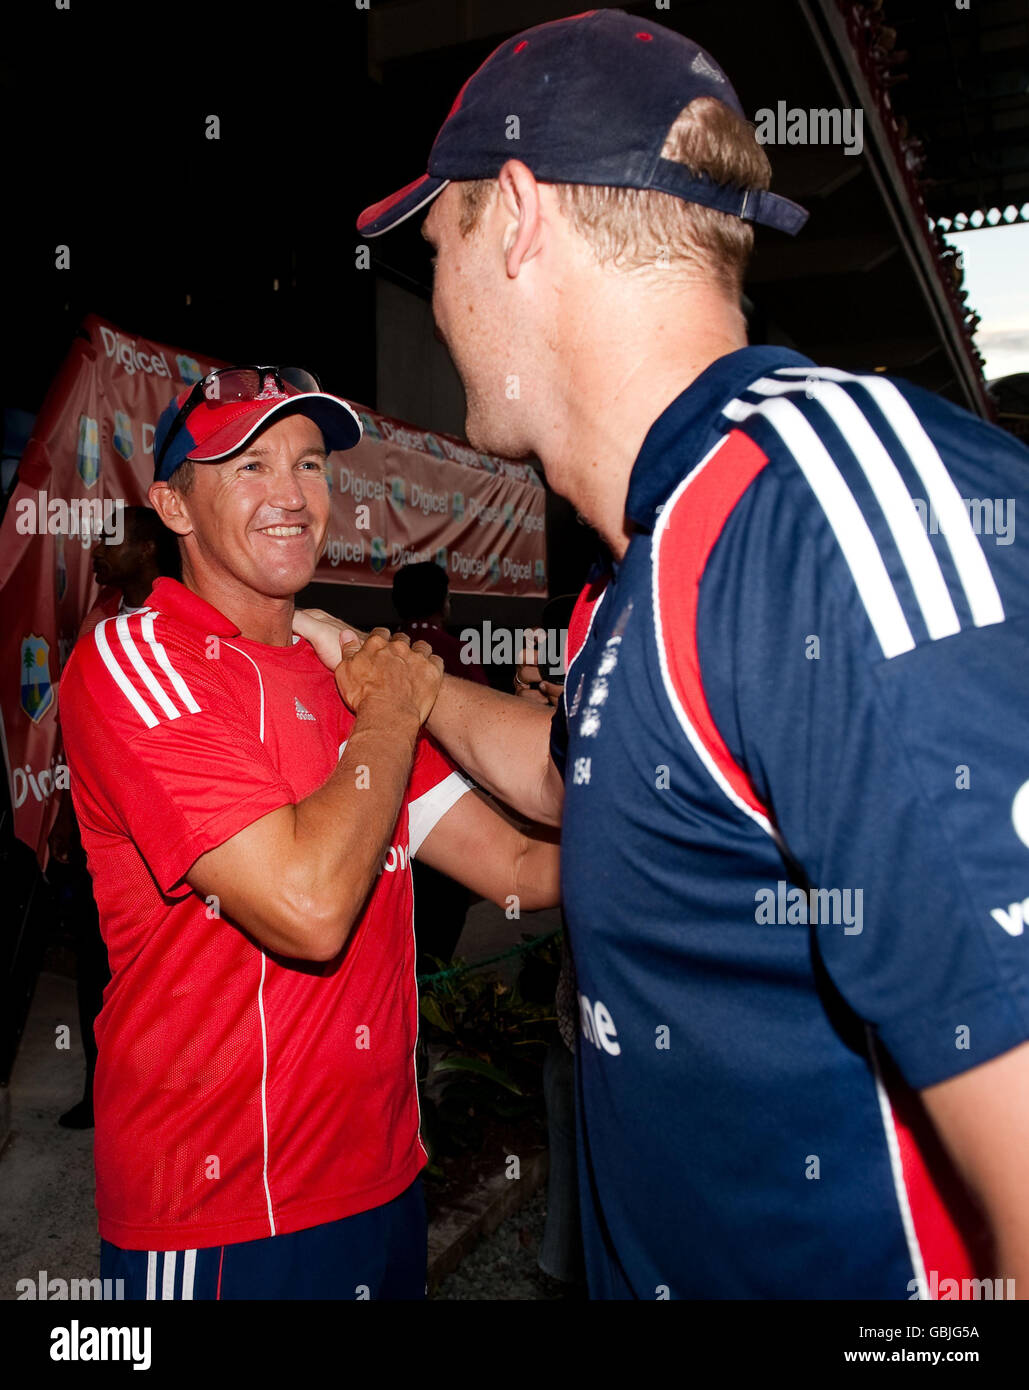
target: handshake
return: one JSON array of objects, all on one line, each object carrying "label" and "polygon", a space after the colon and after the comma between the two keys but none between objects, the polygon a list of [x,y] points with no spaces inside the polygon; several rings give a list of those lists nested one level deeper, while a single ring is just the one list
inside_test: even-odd
[{"label": "handshake", "polygon": [[[387,694],[393,701],[403,701],[406,694],[421,712],[420,723],[424,723],[432,709],[443,674],[443,663],[425,640],[412,642],[406,634],[391,635],[386,628],[375,628],[368,634],[319,609],[296,610],[293,621],[293,631],[310,642],[322,661],[335,674],[337,686],[346,704],[356,713],[361,703],[375,693]],[[563,685],[542,679],[538,651],[531,649],[521,653],[514,679],[514,693],[530,702],[552,707],[558,703]]]},{"label": "handshake", "polygon": [[444,669],[443,662],[425,641],[412,642],[406,634],[391,635],[384,627],[365,633],[321,610],[298,610],[294,616],[293,631],[310,642],[325,665],[334,672],[337,687],[343,700],[356,715],[365,704],[386,698],[394,710],[407,710],[416,715],[419,727],[427,720],[438,694]]}]

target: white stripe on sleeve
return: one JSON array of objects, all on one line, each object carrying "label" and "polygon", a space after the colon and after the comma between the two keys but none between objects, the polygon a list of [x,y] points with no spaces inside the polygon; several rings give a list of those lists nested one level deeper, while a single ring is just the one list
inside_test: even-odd
[{"label": "white stripe on sleeve", "polygon": [[106,667],[125,696],[148,728],[156,727],[159,721],[150,708],[141,697],[123,671],[111,650],[106,632],[107,625],[115,620],[109,618],[98,624],[94,631],[94,640]]},{"label": "white stripe on sleeve", "polygon": [[889,658],[914,648],[914,640],[878,547],[865,519],[830,454],[803,413],[783,396],[753,406],[736,399],[724,408],[724,413],[733,420],[742,421],[757,413],[772,425],[790,450],[816,496],[833,530],[885,656]]},{"label": "white stripe on sleeve", "polygon": [[807,397],[816,399],[834,421],[856,457],[879,503],[909,577],[930,637],[936,639],[960,632],[960,622],[931,542],[899,470],[870,423],[853,399],[842,386],[825,381],[808,379],[806,384],[763,378],[747,388],[763,395],[804,392]]},{"label": "white stripe on sleeve", "polygon": [[976,627],[1004,621],[1003,605],[985,555],[973,528],[964,502],[934,443],[904,395],[894,383],[880,377],[857,375],[832,368],[819,368],[815,371],[791,368],[782,370],[782,375],[817,376],[835,381],[855,383],[867,391],[878,406],[910,458],[926,489],[928,504],[938,517],[940,532],[947,541]]},{"label": "white stripe on sleeve", "polygon": [[154,611],[145,609],[141,622],[143,635],[152,650],[158,663],[165,672],[189,713],[200,713],[200,707],[180,674],[172,665],[162,644],[156,637],[154,629]]},{"label": "white stripe on sleeve", "polygon": [[465,793],[473,788],[474,784],[461,773],[455,771],[419,797],[409,802],[409,854],[415,858],[421,845],[438,822]]},{"label": "white stripe on sleeve", "polygon": [[125,616],[121,616],[116,619],[116,629],[121,645],[134,669],[167,717],[171,719],[178,718],[181,713],[161,687],[159,682],[144,661],[129,630],[129,619]]}]

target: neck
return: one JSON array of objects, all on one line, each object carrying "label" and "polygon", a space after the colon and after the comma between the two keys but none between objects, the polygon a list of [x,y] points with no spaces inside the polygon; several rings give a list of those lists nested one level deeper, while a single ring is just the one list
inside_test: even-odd
[{"label": "neck", "polygon": [[663,411],[716,359],[747,345],[745,321],[737,305],[709,286],[689,284],[675,288],[645,284],[628,273],[602,274],[602,294],[583,294],[556,348],[550,410],[541,412],[536,449],[552,485],[600,535],[616,560],[623,556],[631,538],[631,525],[624,514],[631,471],[650,427]]},{"label": "neck", "polygon": [[122,597],[126,606],[136,608],[143,607],[159,575],[157,571],[146,570],[139,575],[131,578],[124,583],[122,590]]},{"label": "neck", "polygon": [[269,596],[241,586],[229,576],[198,569],[184,556],[182,576],[182,583],[236,625],[244,638],[267,645],[285,647],[292,645],[292,624],[294,612],[294,598]]}]

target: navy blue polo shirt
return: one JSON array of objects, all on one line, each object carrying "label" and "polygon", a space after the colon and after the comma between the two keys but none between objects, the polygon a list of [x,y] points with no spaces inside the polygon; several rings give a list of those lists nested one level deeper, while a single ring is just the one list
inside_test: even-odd
[{"label": "navy blue polo shirt", "polygon": [[1006,433],[902,381],[819,368],[790,350],[749,347],[717,360],[652,424],[631,475],[626,510],[636,529],[622,561],[593,577],[572,618],[566,690],[555,716],[551,750],[565,777],[562,891],[581,998],[577,1080],[583,1221],[591,1295],[602,1298],[950,1298],[975,1271],[982,1233],[928,1124],[918,1091],[1000,1055],[1029,1038],[1029,558],[1029,451]]}]

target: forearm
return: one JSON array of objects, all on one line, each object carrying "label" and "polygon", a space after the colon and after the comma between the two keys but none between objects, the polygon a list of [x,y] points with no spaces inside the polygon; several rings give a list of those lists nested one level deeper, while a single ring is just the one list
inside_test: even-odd
[{"label": "forearm", "polygon": [[515,900],[519,910],[532,911],[559,903],[559,831],[537,825],[526,826],[480,790],[462,796],[427,836],[419,851],[419,859],[505,909]]},{"label": "forearm", "polygon": [[558,831],[541,829],[526,832],[526,847],[517,864],[515,891],[520,907],[529,912],[560,905],[560,844]]},{"label": "forearm", "polygon": [[560,781],[550,759],[549,744],[552,710],[456,677],[445,676],[426,728],[480,785],[530,819],[549,825],[559,825],[562,801]]},{"label": "forearm", "polygon": [[326,931],[339,937],[337,949],[341,949],[368,895],[388,848],[410,775],[419,729],[417,714],[396,711],[385,701],[369,701],[359,712],[344,753],[327,782],[295,807],[293,852],[290,857],[290,875],[296,894],[309,898],[315,918],[326,921]]}]

